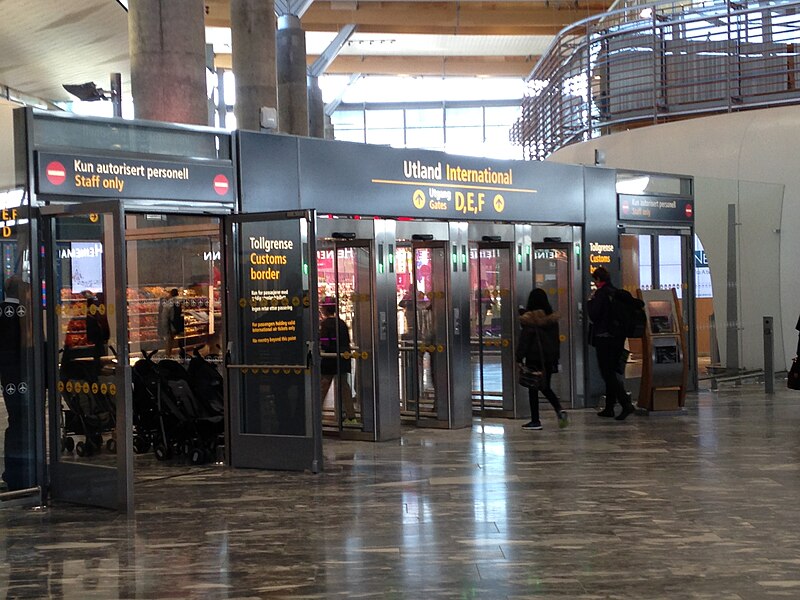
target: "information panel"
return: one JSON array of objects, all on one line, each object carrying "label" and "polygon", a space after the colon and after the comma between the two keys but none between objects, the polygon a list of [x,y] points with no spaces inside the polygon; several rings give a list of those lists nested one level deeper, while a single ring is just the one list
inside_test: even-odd
[{"label": "information panel", "polygon": [[306,346],[303,339],[303,314],[310,301],[303,287],[303,230],[305,219],[242,222],[240,232],[241,237],[240,254],[241,276],[239,305],[243,313],[242,325],[243,353],[243,363],[254,365],[306,365]]}]

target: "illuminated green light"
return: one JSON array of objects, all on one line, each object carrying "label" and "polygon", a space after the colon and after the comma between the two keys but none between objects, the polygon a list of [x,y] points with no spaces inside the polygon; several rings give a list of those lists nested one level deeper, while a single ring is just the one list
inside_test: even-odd
[{"label": "illuminated green light", "polygon": [[389,253],[388,256],[388,261],[391,265],[393,263],[394,259],[394,255],[391,253]]},{"label": "illuminated green light", "polygon": [[380,274],[384,273],[384,268],[383,264],[379,264],[378,267],[378,273]]},{"label": "illuminated green light", "polygon": [[308,263],[303,263],[303,267],[302,267],[304,276],[305,275],[308,275],[309,271],[309,267]]}]

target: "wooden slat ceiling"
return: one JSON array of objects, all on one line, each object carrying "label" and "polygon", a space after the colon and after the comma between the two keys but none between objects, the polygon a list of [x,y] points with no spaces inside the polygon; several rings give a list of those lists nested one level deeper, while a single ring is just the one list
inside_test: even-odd
[{"label": "wooden slat ceiling", "polygon": [[[305,32],[337,32],[346,24],[352,23],[358,25],[357,34],[378,34],[386,36],[409,34],[420,34],[440,37],[484,36],[487,47],[507,36],[531,36],[531,49],[541,47],[542,35],[549,39],[569,24],[609,9],[610,2],[605,0],[484,2],[478,1],[444,2],[397,1],[327,1],[315,0],[301,20]],[[462,51],[440,48],[440,54],[434,57],[424,43],[415,49],[404,48],[396,53],[374,52],[366,43],[361,53],[350,47],[338,57],[326,72],[337,74],[355,73],[392,75],[487,76],[525,77],[539,58],[533,50],[521,54],[498,55],[494,52],[466,54]],[[229,0],[207,0],[206,26],[230,28]],[[217,66],[230,69],[231,58],[229,54],[217,52]],[[317,57],[312,53],[308,58],[309,64]]]},{"label": "wooden slat ceiling", "polygon": [[[355,23],[358,30],[327,72],[337,74],[361,73],[366,74],[458,76],[526,76],[557,31],[567,25],[607,9],[608,0],[482,2],[465,0],[460,2],[378,1],[365,0],[342,2],[315,0],[302,19],[311,64],[344,24]],[[117,0],[37,0],[29,2],[18,0],[0,0],[4,12],[0,25],[0,85],[49,101],[71,99],[60,84],[93,81],[106,89],[110,72],[122,72],[124,94],[130,89],[127,14]],[[206,0],[208,29],[227,28],[228,44],[214,45],[219,66],[230,67],[230,0]]]}]

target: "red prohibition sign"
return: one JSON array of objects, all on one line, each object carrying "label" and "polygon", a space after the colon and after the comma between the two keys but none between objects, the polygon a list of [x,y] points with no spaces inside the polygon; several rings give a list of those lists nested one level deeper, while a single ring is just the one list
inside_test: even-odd
[{"label": "red prohibition sign", "polygon": [[213,186],[214,190],[217,194],[221,196],[227,194],[229,188],[229,184],[228,180],[226,176],[222,174],[215,175],[213,182]]},{"label": "red prohibition sign", "polygon": [[693,214],[693,208],[691,204],[686,204],[685,207],[685,214],[687,218],[691,218]]},{"label": "red prohibition sign", "polygon": [[54,185],[60,185],[64,183],[66,179],[66,170],[63,164],[57,161],[52,161],[47,165],[45,173],[49,182]]}]

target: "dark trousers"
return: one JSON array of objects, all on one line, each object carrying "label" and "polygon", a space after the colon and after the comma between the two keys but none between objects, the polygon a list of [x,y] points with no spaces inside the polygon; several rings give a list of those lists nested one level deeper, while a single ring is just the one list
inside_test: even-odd
[{"label": "dark trousers", "polygon": [[[558,398],[551,387],[552,372],[549,370],[545,370],[545,386],[542,392],[545,397],[550,403],[558,416],[562,411],[562,407]],[[538,390],[532,388],[528,388],[529,401],[531,413],[531,422],[540,422],[539,409],[539,405]]]},{"label": "dark trousers", "polygon": [[624,349],[625,338],[605,337],[596,337],[594,341],[599,369],[605,384],[605,410],[612,411],[617,401],[623,406],[627,406],[631,404],[625,388],[623,375],[618,373],[617,369]]}]

